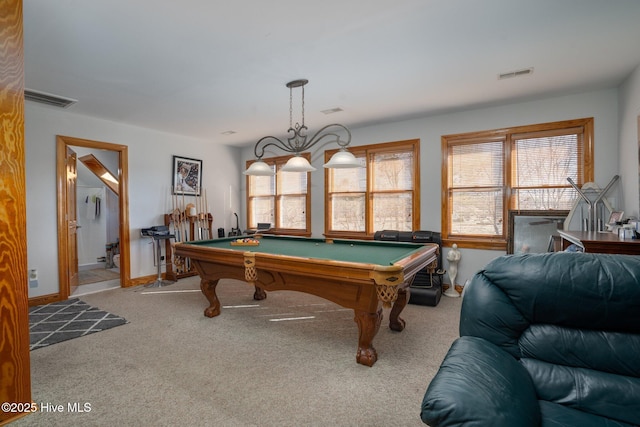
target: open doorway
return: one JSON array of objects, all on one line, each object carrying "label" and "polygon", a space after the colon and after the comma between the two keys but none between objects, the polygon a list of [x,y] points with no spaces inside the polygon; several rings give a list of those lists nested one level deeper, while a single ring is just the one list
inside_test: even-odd
[{"label": "open doorway", "polygon": [[71,298],[105,290],[120,287],[119,260],[119,230],[120,226],[119,213],[119,180],[111,171],[119,171],[119,153],[111,150],[97,150],[84,147],[72,146],[72,150],[77,154],[76,168],[77,174],[76,187],[77,231],[76,235],[78,259],[78,285],[76,289],[71,288]]},{"label": "open doorway", "polygon": [[85,209],[88,207],[82,205],[91,201],[92,210],[96,208],[95,198],[99,198],[101,193],[91,194],[83,194],[79,201],[77,184],[79,159],[76,151],[80,151],[85,159],[93,153],[98,154],[102,152],[114,157],[117,170],[112,170],[117,184],[104,191],[107,198],[111,192],[117,194],[116,215],[118,221],[116,235],[117,248],[112,248],[114,253],[108,254],[109,248],[105,247],[105,262],[113,262],[113,255],[117,250],[118,260],[119,286],[128,286],[130,282],[129,225],[128,210],[128,147],[121,145],[62,136],[57,136],[57,185],[58,221],[59,280],[60,286],[60,299],[65,300],[75,293],[80,281],[78,246],[78,236],[80,225],[78,203]]}]

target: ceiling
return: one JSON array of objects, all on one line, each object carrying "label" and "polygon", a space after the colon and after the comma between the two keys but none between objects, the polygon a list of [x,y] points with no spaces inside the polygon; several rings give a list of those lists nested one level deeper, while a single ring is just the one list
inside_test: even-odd
[{"label": "ceiling", "polygon": [[[355,128],[365,125],[616,86],[640,63],[640,0],[326,0],[320,1],[266,0],[24,0],[25,87],[79,101],[66,109],[70,112],[230,145],[252,144],[264,135],[284,136],[289,126],[289,81],[302,78],[310,80],[305,87],[305,120],[310,132],[334,121]],[[499,80],[498,74],[534,67],[531,75]],[[300,120],[300,91],[294,90],[294,123]],[[320,111],[340,107],[342,112],[326,115]]]}]

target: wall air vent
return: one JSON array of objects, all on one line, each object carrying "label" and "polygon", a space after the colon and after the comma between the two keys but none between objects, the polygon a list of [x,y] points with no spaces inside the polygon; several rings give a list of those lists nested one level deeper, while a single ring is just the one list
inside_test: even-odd
[{"label": "wall air vent", "polygon": [[43,92],[41,92],[25,88],[24,95],[25,100],[62,108],[67,108],[72,105],[79,101],[72,99],[59,96]]},{"label": "wall air vent", "polygon": [[499,80],[517,77],[527,75],[529,75],[533,73],[533,67],[529,68],[528,68],[509,72],[497,75]]}]

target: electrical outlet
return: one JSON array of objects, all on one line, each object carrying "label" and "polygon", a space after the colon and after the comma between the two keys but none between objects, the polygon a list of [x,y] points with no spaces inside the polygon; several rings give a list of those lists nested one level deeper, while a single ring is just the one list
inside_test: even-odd
[{"label": "electrical outlet", "polygon": [[28,273],[29,277],[29,286],[30,288],[34,288],[38,287],[38,273],[36,269],[30,269]]}]

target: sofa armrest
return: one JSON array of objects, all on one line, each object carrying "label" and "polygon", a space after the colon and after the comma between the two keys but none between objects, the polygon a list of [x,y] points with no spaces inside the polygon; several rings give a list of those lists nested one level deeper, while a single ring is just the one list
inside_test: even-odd
[{"label": "sofa armrest", "polygon": [[465,336],[457,339],[452,345],[440,367],[438,372],[428,387],[423,400],[421,415],[422,421],[432,427],[447,426],[500,426],[513,427],[539,426],[541,418],[540,411],[534,388],[530,378],[523,366],[512,356],[492,343],[481,338]]}]

